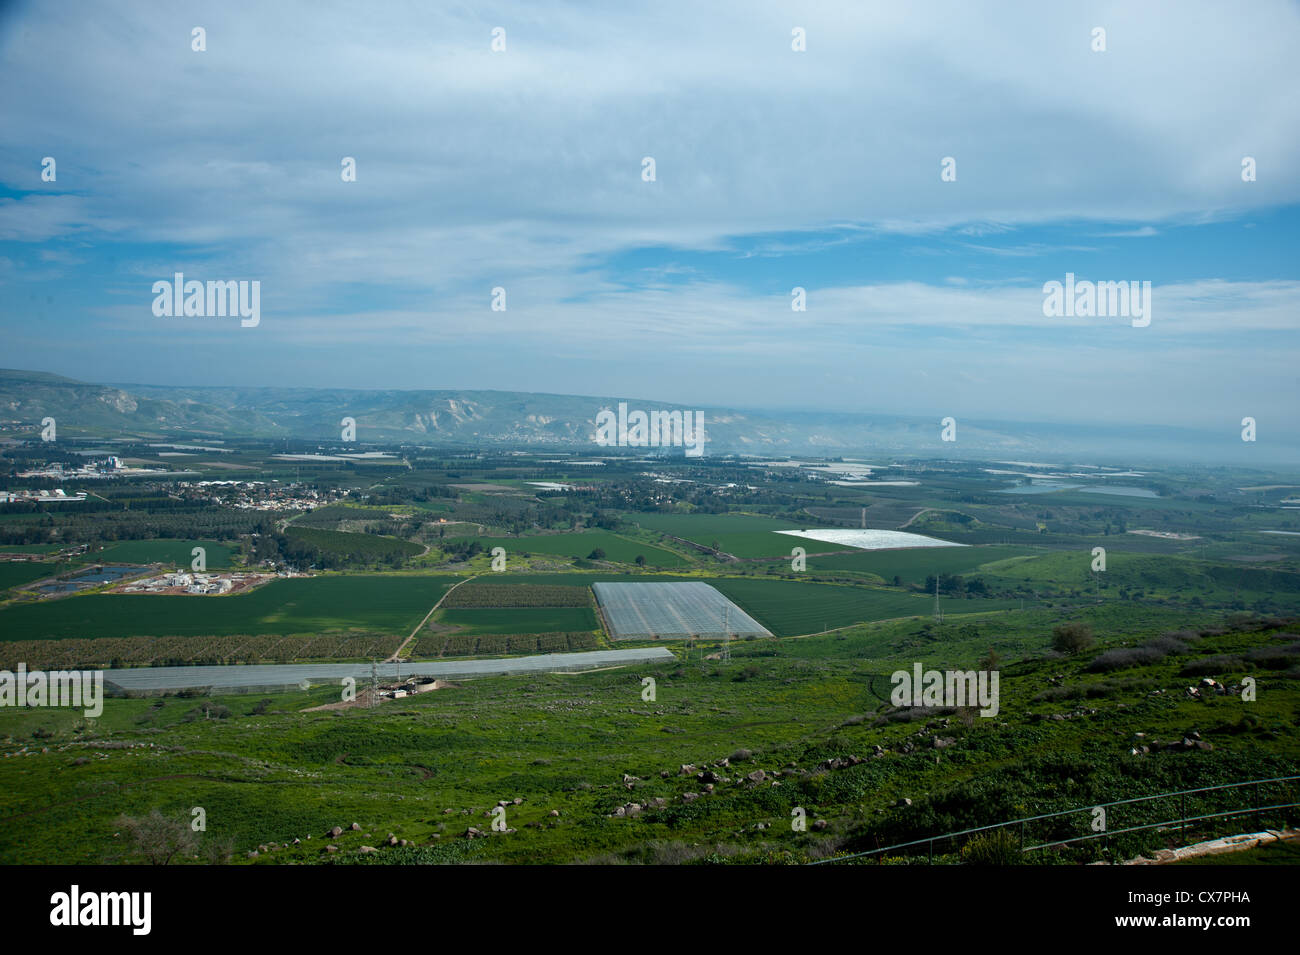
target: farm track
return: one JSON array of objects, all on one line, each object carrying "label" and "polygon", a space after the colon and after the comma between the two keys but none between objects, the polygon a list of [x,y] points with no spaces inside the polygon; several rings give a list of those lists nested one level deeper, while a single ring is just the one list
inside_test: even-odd
[{"label": "farm track", "polygon": [[383,663],[393,663],[398,661],[401,654],[412,641],[423,627],[451,593],[460,586],[475,579],[479,575],[474,575],[455,584],[446,591],[429,611],[406,639],[394,652],[390,657],[385,659]]}]

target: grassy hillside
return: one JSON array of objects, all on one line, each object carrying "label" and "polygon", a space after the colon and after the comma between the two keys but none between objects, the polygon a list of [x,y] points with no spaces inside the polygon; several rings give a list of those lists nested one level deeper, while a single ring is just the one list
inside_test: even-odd
[{"label": "grassy hillside", "polygon": [[[1089,662],[1118,643],[1147,643],[1180,619],[1167,610],[1125,615],[1120,625],[1100,607],[1090,618],[1102,641],[1079,657],[1052,657],[1047,648],[1056,613],[1027,612],[1008,622],[899,621],[804,640],[740,642],[728,664],[700,660],[585,674],[489,678],[371,709],[305,713],[304,708],[337,699],[337,690],[217,698],[207,719],[196,699],[111,700],[92,729],[70,711],[5,709],[0,715],[3,750],[32,754],[0,761],[0,817],[25,824],[25,838],[0,842],[0,862],[106,861],[121,850],[113,820],[157,808],[184,819],[195,804],[208,811],[204,850],[259,864],[502,861],[696,862],[797,861],[1055,810],[1080,810],[1031,839],[1086,834],[1092,805],[1169,790],[1300,772],[1300,682],[1295,669],[1273,670],[1248,662],[1251,653],[1292,645],[1298,620],[1199,635],[1165,658],[1117,674],[1090,673]],[[970,666],[992,644],[1003,654],[1000,713],[996,719],[896,710],[888,701],[890,672],[921,660],[927,667]],[[1112,836],[1069,853],[1037,856],[1040,861],[1123,858],[1161,844],[1194,842],[1207,834],[1295,822],[1277,813],[1172,833]],[[1255,702],[1231,694],[1188,698],[1186,666],[1223,659],[1213,678],[1234,685],[1249,674],[1259,682]],[[490,833],[488,807],[517,798],[506,810],[511,833]],[[1147,820],[1155,811],[1113,809],[1111,830]],[[1224,799],[1205,795],[1186,804],[1188,813],[1223,811]],[[383,844],[389,832],[411,843],[365,858],[358,847]],[[717,774],[713,788],[679,768],[685,763]],[[657,701],[641,701],[643,675],[657,678]],[[808,830],[791,831],[791,809],[807,812]],[[330,840],[325,830],[355,822],[362,828]],[[162,732],[168,749],[129,746],[158,740]],[[469,825],[489,833],[478,840],[463,837]]]}]

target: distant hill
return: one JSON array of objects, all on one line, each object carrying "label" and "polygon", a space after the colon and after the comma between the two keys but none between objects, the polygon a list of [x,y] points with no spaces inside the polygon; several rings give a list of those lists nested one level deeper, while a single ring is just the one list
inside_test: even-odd
[{"label": "distant hill", "polygon": [[[344,415],[356,419],[359,442],[552,447],[601,451],[593,441],[597,412],[627,400],[630,409],[703,411],[710,453],[741,453],[757,455],[918,455],[951,458],[968,457],[1059,460],[1064,456],[1092,456],[1105,460],[1175,459],[1200,460],[1208,437],[1181,429],[1142,427],[1094,427],[958,420],[958,441],[941,443],[938,419],[863,414],[758,412],[721,408],[690,408],[652,400],[497,391],[316,389],[92,384],[42,372],[0,369],[0,422],[38,424],[45,415],[56,418],[62,435],[110,435],[276,437],[337,443]],[[1232,443],[1217,434],[1213,440],[1233,453]]]}]

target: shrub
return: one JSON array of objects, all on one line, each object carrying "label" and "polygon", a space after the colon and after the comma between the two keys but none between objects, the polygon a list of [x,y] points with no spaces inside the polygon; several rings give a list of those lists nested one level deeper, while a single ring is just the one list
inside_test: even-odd
[{"label": "shrub", "polygon": [[1058,625],[1052,630],[1052,648],[1058,651],[1069,654],[1076,654],[1090,647],[1095,640],[1091,629],[1088,625],[1083,623],[1072,622]]},{"label": "shrub", "polygon": [[1017,838],[1004,828],[975,836],[961,849],[961,858],[964,863],[974,865],[1010,865],[1021,864],[1023,860]]},{"label": "shrub", "polygon": [[1180,670],[1179,675],[1185,677],[1215,675],[1244,668],[1244,662],[1241,656],[1236,654],[1220,654],[1202,658],[1188,663]]},{"label": "shrub", "polygon": [[1090,662],[1086,668],[1087,672],[1098,672],[1103,673],[1124,668],[1157,662],[1165,656],[1163,652],[1151,647],[1113,649],[1106,651]]}]

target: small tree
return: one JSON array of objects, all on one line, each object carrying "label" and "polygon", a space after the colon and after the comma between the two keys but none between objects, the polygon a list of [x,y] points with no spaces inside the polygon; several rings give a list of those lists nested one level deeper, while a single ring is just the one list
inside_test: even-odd
[{"label": "small tree", "polygon": [[132,849],[151,865],[165,865],[178,855],[192,855],[198,848],[199,838],[186,819],[178,819],[165,816],[157,809],[153,809],[146,817],[121,816],[117,824],[130,840]]},{"label": "small tree", "polygon": [[1070,654],[1076,654],[1090,647],[1094,641],[1094,637],[1090,627],[1083,623],[1072,622],[1058,625],[1052,631],[1052,645],[1055,650]]},{"label": "small tree", "polygon": [[642,555],[638,554],[635,559],[636,565],[640,567],[644,567],[646,563],[646,558]]},{"label": "small tree", "polygon": [[607,554],[600,548],[595,548],[588,556],[588,560],[604,560]]}]

